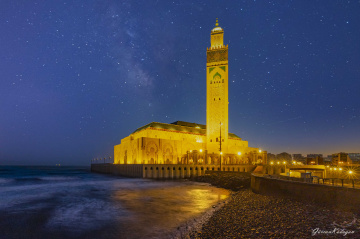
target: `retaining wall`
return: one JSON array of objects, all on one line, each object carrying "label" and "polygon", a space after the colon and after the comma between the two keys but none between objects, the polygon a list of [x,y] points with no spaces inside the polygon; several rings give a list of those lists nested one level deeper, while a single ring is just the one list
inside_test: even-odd
[{"label": "retaining wall", "polygon": [[[128,177],[144,178],[163,179],[178,179],[187,178],[195,176],[200,176],[205,174],[205,171],[219,171],[220,169],[219,165],[194,165],[172,164],[91,164],[91,171],[99,173],[111,174]],[[222,171],[243,172],[251,172],[257,167],[254,165],[222,165]]]},{"label": "retaining wall", "polygon": [[353,211],[360,212],[360,189],[349,188],[319,184],[315,184],[302,182],[282,180],[280,179],[270,178],[267,176],[256,174],[251,174],[251,188],[253,192],[261,194],[290,197],[302,201],[310,201],[322,204],[330,205],[336,207]]}]

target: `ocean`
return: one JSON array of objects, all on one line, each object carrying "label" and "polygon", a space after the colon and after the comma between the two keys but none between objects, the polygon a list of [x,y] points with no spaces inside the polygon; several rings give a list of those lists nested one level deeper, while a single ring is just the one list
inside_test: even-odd
[{"label": "ocean", "polygon": [[32,238],[36,239],[47,238],[118,238],[171,238],[174,232],[191,221],[195,220],[215,205],[220,204],[230,195],[228,190],[213,187],[203,183],[198,183],[185,180],[179,181],[160,181],[144,179],[132,179],[91,173],[89,167],[64,167],[28,166],[0,166],[0,238]]}]

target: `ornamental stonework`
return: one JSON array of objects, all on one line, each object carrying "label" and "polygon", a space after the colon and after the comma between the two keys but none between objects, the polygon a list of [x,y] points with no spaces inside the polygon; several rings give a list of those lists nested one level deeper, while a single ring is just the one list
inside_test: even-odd
[{"label": "ornamental stonework", "polygon": [[228,59],[228,51],[229,50],[225,49],[224,50],[210,51],[207,52],[207,63],[218,62],[223,61],[227,61]]}]

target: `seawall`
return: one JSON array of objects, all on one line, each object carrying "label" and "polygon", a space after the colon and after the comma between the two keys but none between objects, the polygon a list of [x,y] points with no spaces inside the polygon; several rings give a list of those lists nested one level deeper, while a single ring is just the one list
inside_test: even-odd
[{"label": "seawall", "polygon": [[319,184],[315,184],[295,181],[291,181],[278,179],[259,174],[253,174],[251,176],[251,190],[255,193],[270,195],[290,197],[297,200],[306,201],[329,205],[343,209],[350,210],[356,212],[360,212],[360,189],[342,187]]},{"label": "seawall", "polygon": [[[91,172],[117,175],[127,177],[141,178],[164,179],[179,179],[188,178],[196,176],[201,176],[205,174],[205,171],[220,171],[219,165],[194,165],[172,164],[91,164]],[[222,165],[222,171],[243,172],[251,172],[257,167],[254,165]]]}]

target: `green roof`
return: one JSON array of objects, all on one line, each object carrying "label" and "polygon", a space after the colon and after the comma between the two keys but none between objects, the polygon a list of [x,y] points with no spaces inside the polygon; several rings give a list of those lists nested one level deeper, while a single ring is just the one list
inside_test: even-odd
[{"label": "green roof", "polygon": [[[165,123],[153,122],[152,122],[137,129],[133,132],[133,134],[139,132],[144,129],[148,128],[163,129],[173,131],[182,132],[186,132],[206,135],[206,125],[181,121],[177,121],[170,124]],[[240,137],[232,133],[229,133],[227,137],[232,138],[241,139]]]}]

